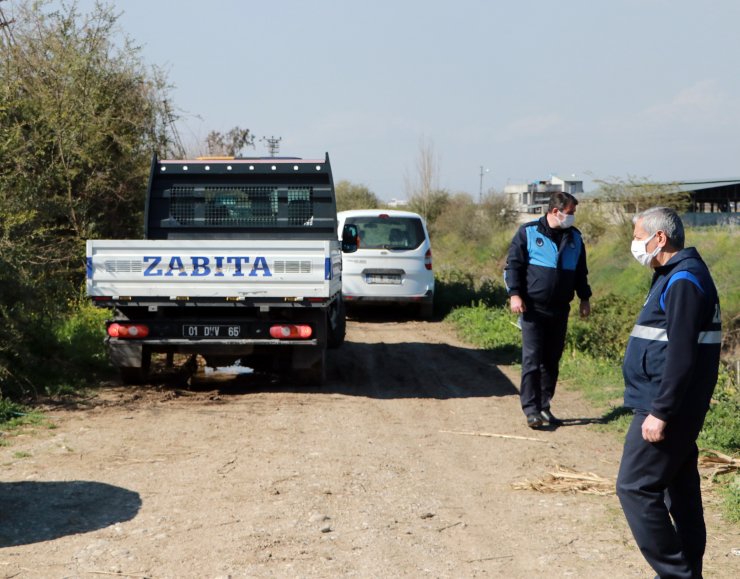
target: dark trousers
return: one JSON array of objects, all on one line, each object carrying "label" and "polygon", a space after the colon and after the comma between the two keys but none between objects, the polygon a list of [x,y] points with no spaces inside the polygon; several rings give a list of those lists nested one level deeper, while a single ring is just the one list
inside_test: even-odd
[{"label": "dark trousers", "polygon": [[521,406],[526,416],[550,408],[550,403],[554,395],[559,371],[559,364],[564,348],[569,309],[552,315],[545,315],[530,310],[523,314],[521,322],[522,330],[522,363],[520,393]]},{"label": "dark trousers", "polygon": [[706,530],[704,521],[698,469],[698,450],[695,442],[700,428],[695,425],[682,424],[680,420],[670,422],[667,427],[665,440],[657,443],[649,443],[643,439],[641,430],[646,414],[641,412],[634,415],[626,437],[616,488],[624,513],[636,542],[646,560],[661,578],[675,578],[696,579],[702,577],[702,562],[706,541]]}]

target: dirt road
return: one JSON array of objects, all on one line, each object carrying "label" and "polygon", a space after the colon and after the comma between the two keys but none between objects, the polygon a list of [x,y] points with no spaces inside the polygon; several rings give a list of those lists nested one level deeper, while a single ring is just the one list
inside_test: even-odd
[{"label": "dirt road", "polygon": [[[621,448],[614,436],[587,424],[594,414],[576,395],[561,388],[554,409],[573,422],[554,431],[529,431],[519,410],[515,374],[485,353],[457,341],[444,323],[377,321],[350,321],[347,344],[332,354],[329,383],[320,391],[279,387],[254,377],[198,376],[190,389],[163,385],[137,389],[110,385],[76,408],[48,409],[52,429],[36,428],[8,438],[0,450],[3,472],[0,488],[0,576],[32,578],[100,577],[201,578],[284,577],[652,577],[633,543],[614,495],[554,494],[514,489],[511,484],[540,479],[559,465],[614,480]],[[739,530],[723,523],[709,495],[706,577],[740,577]],[[474,431],[510,437],[470,436]]]}]

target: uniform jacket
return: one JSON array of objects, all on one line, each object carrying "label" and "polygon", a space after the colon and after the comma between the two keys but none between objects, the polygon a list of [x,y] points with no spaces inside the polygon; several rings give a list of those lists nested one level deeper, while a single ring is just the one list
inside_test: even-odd
[{"label": "uniform jacket", "polygon": [[625,385],[625,407],[648,412],[665,422],[677,417],[687,418],[700,426],[708,409],[718,375],[721,340],[721,326],[719,300],[711,275],[696,249],[688,248],[680,251],[665,265],[656,269],[649,293],[628,341],[623,366]]},{"label": "uniform jacket", "polygon": [[592,294],[587,279],[586,253],[580,232],[575,228],[553,230],[548,224],[546,215],[538,220],[524,224],[517,230],[510,247],[504,272],[504,278],[508,294],[520,296],[528,309],[546,313],[561,312],[567,309],[576,292],[581,300],[588,300]]}]

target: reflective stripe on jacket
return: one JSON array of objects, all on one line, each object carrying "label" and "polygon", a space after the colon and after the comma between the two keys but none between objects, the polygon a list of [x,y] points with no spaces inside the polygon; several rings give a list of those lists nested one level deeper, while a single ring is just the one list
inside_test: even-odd
[{"label": "reflective stripe on jacket", "polygon": [[665,421],[680,414],[703,420],[717,379],[721,341],[721,323],[719,302],[716,289],[708,270],[695,248],[680,250],[665,266],[656,269],[650,291],[628,340],[623,367],[625,383],[625,406],[649,412]]}]

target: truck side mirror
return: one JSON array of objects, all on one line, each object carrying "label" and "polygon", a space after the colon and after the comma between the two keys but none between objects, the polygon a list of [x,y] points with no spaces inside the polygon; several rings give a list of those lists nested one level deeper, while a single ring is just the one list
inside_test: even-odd
[{"label": "truck side mirror", "polygon": [[354,224],[345,224],[342,233],[342,253],[351,253],[356,252],[359,246],[359,234],[357,226]]}]

